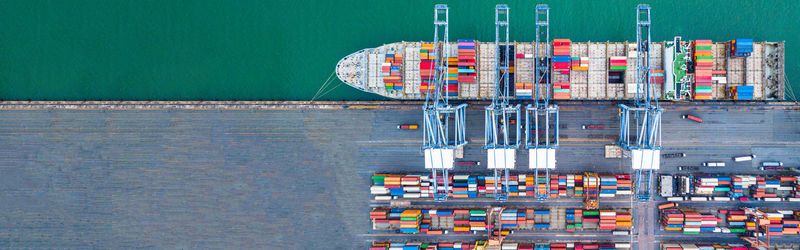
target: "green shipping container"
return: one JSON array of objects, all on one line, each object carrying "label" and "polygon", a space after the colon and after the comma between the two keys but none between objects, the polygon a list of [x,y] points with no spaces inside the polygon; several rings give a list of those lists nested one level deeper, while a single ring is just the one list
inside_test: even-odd
[{"label": "green shipping container", "polygon": [[480,210],[472,210],[471,209],[470,214],[479,215],[485,215],[486,213],[486,211]]},{"label": "green shipping container", "polygon": [[711,90],[712,88],[712,86],[696,86],[695,89],[702,90]]},{"label": "green shipping container", "polygon": [[711,50],[712,48],[712,46],[697,46],[696,45],[695,50]]},{"label": "green shipping container", "polygon": [[575,228],[582,228],[582,224],[580,223],[576,223],[575,226]]},{"label": "green shipping container", "polygon": [[626,70],[626,66],[610,66],[610,70]]},{"label": "green shipping container", "polygon": [[715,186],[714,191],[730,191],[730,188],[728,187],[716,187]]},{"label": "green shipping container", "polygon": [[599,215],[599,211],[585,211],[584,210],[583,215]]},{"label": "green shipping container", "polygon": [[697,56],[696,59],[713,59],[713,56]]},{"label": "green shipping container", "polygon": [[384,181],[385,176],[372,176],[373,182],[376,184],[380,184],[382,185]]},{"label": "green shipping container", "polygon": [[699,232],[691,232],[683,231],[683,234],[699,234]]},{"label": "green shipping container", "polygon": [[401,217],[401,221],[415,221],[419,219],[416,217]]}]

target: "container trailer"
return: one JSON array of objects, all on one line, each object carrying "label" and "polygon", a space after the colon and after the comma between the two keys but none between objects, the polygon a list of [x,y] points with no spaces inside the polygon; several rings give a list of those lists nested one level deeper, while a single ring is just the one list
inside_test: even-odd
[{"label": "container trailer", "polygon": [[766,162],[762,162],[762,167],[779,167],[783,166],[783,162],[777,161],[764,161]]},{"label": "container trailer", "polygon": [[403,130],[414,130],[418,129],[418,125],[416,124],[404,124],[402,125],[398,125],[397,128]]},{"label": "container trailer", "polygon": [[750,161],[757,157],[755,156],[757,155],[746,155],[742,156],[738,156],[733,158],[734,161],[737,162]]},{"label": "container trailer", "polygon": [[695,116],[689,115],[684,115],[683,114],[682,119],[688,119],[699,123],[703,123],[703,120],[700,118]]},{"label": "container trailer", "polygon": [[710,162],[705,162],[701,164],[705,167],[725,167],[725,162],[717,161],[708,161]]}]

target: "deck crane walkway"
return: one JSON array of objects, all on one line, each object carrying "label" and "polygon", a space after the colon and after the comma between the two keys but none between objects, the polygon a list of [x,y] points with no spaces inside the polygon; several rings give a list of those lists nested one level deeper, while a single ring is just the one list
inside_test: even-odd
[{"label": "deck crane walkway", "polygon": [[[486,139],[484,147],[488,155],[487,168],[494,170],[494,191],[496,200],[502,201],[507,200],[509,175],[509,170],[515,167],[516,150],[520,142],[520,126],[518,122],[521,116],[519,104],[513,106],[509,104],[509,58],[510,54],[509,31],[509,7],[504,4],[498,4],[495,10],[496,37],[495,46],[495,57],[497,77],[495,79],[495,89],[491,104],[485,108],[485,133]],[[504,179],[502,190],[498,190],[499,179],[497,174],[500,170],[504,171]],[[511,116],[515,116],[515,122],[511,124]]]},{"label": "deck crane walkway", "polygon": [[[535,104],[528,104],[525,113],[526,120],[525,131],[525,146],[529,151],[529,168],[534,169],[535,187],[536,196],[538,200],[546,200],[549,195],[550,187],[550,170],[555,168],[555,151],[559,143],[559,117],[558,105],[549,103],[552,86],[552,81],[550,75],[550,64],[551,56],[549,30],[549,7],[545,4],[538,4],[535,9],[536,39],[534,50],[534,90],[536,100]],[[539,170],[545,170],[545,183],[546,187],[544,191],[539,190]]]},{"label": "deck crane walkway", "polygon": [[[435,200],[442,201],[447,199],[449,192],[449,180],[448,171],[454,167],[455,150],[459,149],[467,143],[465,137],[465,111],[467,104],[462,104],[454,107],[449,104],[447,94],[443,91],[447,89],[446,77],[448,66],[447,60],[449,52],[448,29],[448,7],[442,3],[435,6],[434,23],[435,32],[434,37],[434,49],[433,53],[435,57],[434,91],[427,91],[423,109],[424,113],[424,130],[423,147],[425,162],[425,168],[431,170],[433,183],[432,189]],[[443,34],[443,42],[439,44],[439,36],[441,30]],[[445,190],[440,190],[440,183]],[[450,117],[454,118],[450,125]]]},{"label": "deck crane walkway", "polygon": [[[659,106],[657,96],[653,93],[656,89],[651,83],[649,75],[651,58],[649,52],[650,46],[650,6],[645,4],[641,4],[636,7],[637,28],[636,91],[634,107],[619,103],[620,113],[620,138],[618,143],[622,149],[631,151],[632,161],[632,167],[636,181],[635,196],[640,201],[649,201],[654,171],[659,169],[660,163],[661,137],[661,116],[662,110]],[[631,130],[634,130],[635,135],[631,136]]]}]

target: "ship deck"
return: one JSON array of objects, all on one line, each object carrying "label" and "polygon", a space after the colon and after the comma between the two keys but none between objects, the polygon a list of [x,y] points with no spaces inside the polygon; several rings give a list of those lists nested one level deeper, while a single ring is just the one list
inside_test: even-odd
[{"label": "ship deck", "polygon": [[[484,235],[446,236],[406,236],[370,231],[369,207],[382,204],[369,201],[370,176],[377,172],[422,172],[421,131],[398,131],[396,124],[421,123],[422,115],[418,105],[367,103],[343,104],[329,103],[323,106],[293,105],[287,102],[276,105],[172,104],[146,106],[88,105],[76,104],[62,108],[45,105],[4,105],[0,117],[0,138],[4,143],[0,168],[0,214],[0,246],[7,248],[234,248],[261,249],[364,248],[371,240],[483,240]],[[798,106],[752,105],[665,104],[663,119],[664,152],[687,152],[685,158],[663,160],[661,173],[676,173],[679,165],[695,165],[708,160],[725,160],[737,155],[758,154],[758,161],[731,164],[727,169],[702,169],[714,173],[759,173],[755,167],[761,160],[781,160],[788,166],[799,166],[800,129],[795,125],[800,121]],[[603,159],[603,145],[611,143],[618,130],[617,107],[611,103],[565,104],[561,105],[562,141],[558,153],[558,173],[582,173],[590,168],[598,172],[619,173],[630,170],[630,160]],[[657,200],[635,205],[642,219],[636,222],[638,233],[632,240],[648,244],[667,241],[702,242],[741,242],[732,235],[668,235],[654,227]],[[472,142],[465,147],[464,160],[484,161],[482,107],[473,104],[467,113],[467,138]],[[532,235],[515,235],[508,240],[605,240],[626,242],[632,238],[605,234],[552,232]],[[485,207],[494,201],[453,201],[446,204]],[[740,203],[686,203],[686,206],[735,207]],[[702,125],[679,118],[688,112],[706,120]],[[580,130],[580,124],[605,124],[606,130]],[[479,167],[456,168],[454,172],[489,172]],[[630,206],[628,201],[604,203],[601,198],[601,206]],[[772,207],[787,204],[752,202],[753,206]],[[559,205],[580,206],[580,201],[563,201]],[[520,150],[518,163],[527,162],[525,151]],[[772,238],[773,242],[797,239],[787,236]]]},{"label": "ship deck", "polygon": [[[359,51],[344,58],[337,66],[338,77],[349,85],[364,91],[395,99],[425,99],[425,94],[420,92],[420,87],[423,80],[420,76],[420,50],[423,42],[397,42]],[[568,74],[563,74],[553,70],[552,82],[568,82],[571,89],[569,100],[607,100],[634,99],[636,92],[636,59],[635,42],[573,42],[570,48],[570,57],[588,57],[588,70],[570,70]],[[758,42],[753,44],[753,54],[748,57],[730,57],[729,53],[731,45],[725,41],[712,43],[713,67],[712,99],[717,100],[732,99],[730,92],[732,87],[745,85],[754,87],[753,95],[755,100],[783,100],[785,95],[785,73],[784,42]],[[477,42],[476,68],[477,79],[474,83],[459,82],[457,99],[472,100],[490,100],[494,90],[496,49],[493,42]],[[533,59],[535,42],[514,42],[510,54],[515,67],[512,83],[533,83]],[[673,71],[674,60],[684,61],[671,55],[674,41],[650,43],[651,59],[651,70],[665,70],[668,74]],[[402,54],[403,61],[400,67],[402,88],[386,89],[380,67],[386,63],[385,54]],[[627,58],[627,66],[622,75],[622,83],[609,83],[609,58],[613,56]],[[655,89],[653,94],[661,99],[665,99],[664,84],[655,84]],[[451,43],[449,54],[453,58],[458,52],[457,43]],[[552,43],[538,45],[542,52],[545,46],[552,48]],[[539,86],[540,93],[553,92]],[[693,79],[691,75],[685,81],[691,85]],[[689,47],[684,40],[684,46]],[[518,58],[517,55],[527,55]],[[511,86],[512,92],[516,86]],[[673,75],[666,78],[673,79]]]}]

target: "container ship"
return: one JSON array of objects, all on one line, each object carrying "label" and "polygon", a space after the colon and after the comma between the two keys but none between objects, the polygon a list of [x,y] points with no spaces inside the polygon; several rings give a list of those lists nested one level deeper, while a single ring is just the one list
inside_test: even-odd
[{"label": "container ship", "polygon": [[776,202],[784,201],[795,202],[800,201],[800,176],[781,175],[701,175],[660,175],[660,195],[671,201],[681,201],[685,200],[696,201],[753,201]]},{"label": "container ship", "polygon": [[[662,100],[690,101],[697,100],[783,100],[785,93],[784,42],[755,42],[751,39],[738,39],[722,42],[707,40],[684,41],[678,36],[671,41],[649,43],[651,69],[648,76],[655,89],[653,95]],[[505,54],[509,55],[509,85],[512,99],[535,99],[538,93],[547,93],[553,100],[619,100],[634,99],[637,93],[636,76],[637,47],[635,42],[573,42],[568,39],[555,39],[550,43],[517,42],[499,46],[500,61],[505,61]],[[394,99],[409,100],[422,100],[435,89],[433,70],[436,58],[442,55],[443,42],[436,51],[433,43],[419,42],[397,42],[358,51],[341,59],[336,66],[337,77],[346,84],[363,91]],[[446,60],[447,73],[442,92],[452,100],[491,100],[495,90],[497,46],[492,42],[481,42],[474,40],[459,40],[450,44]],[[552,89],[547,92],[547,84],[537,84],[534,80],[534,64],[550,60]],[[553,55],[549,57],[540,56],[546,47]],[[537,45],[539,50],[538,59],[534,49]]]}]

